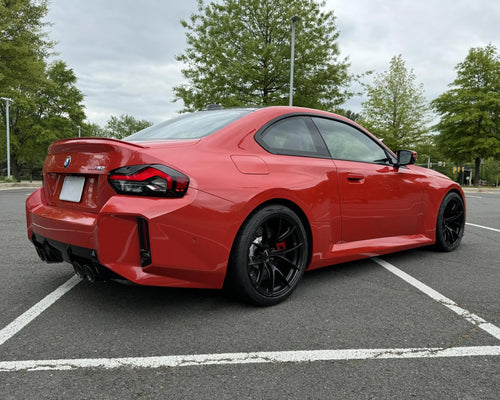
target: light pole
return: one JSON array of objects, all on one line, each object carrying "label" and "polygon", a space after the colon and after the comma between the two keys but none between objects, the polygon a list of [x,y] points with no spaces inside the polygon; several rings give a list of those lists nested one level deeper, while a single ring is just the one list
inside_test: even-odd
[{"label": "light pole", "polygon": [[78,130],[78,137],[81,137],[81,126],[77,126]]},{"label": "light pole", "polygon": [[300,21],[300,16],[296,15],[291,18],[292,24],[291,45],[291,55],[290,76],[290,85],[289,102],[289,106],[292,106],[293,102],[293,85],[294,67],[294,63],[295,41],[295,23],[299,21]]},{"label": "light pole", "polygon": [[14,101],[13,100],[9,98],[5,97],[0,97],[0,99],[5,101],[6,103],[6,129],[7,141],[6,145],[7,149],[7,179],[10,179],[10,134],[9,113],[9,109],[10,103]]}]

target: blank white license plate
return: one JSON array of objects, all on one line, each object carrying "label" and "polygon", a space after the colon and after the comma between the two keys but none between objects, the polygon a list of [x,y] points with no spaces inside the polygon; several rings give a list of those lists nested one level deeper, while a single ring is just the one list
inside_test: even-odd
[{"label": "blank white license plate", "polygon": [[59,198],[61,200],[73,202],[77,203],[81,201],[81,199],[85,182],[85,177],[73,176],[66,176],[64,180],[62,189]]}]

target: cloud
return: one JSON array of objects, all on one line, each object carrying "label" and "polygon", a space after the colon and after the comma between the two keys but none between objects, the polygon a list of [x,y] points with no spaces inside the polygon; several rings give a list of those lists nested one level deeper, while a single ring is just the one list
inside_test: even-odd
[{"label": "cloud", "polygon": [[126,0],[108,0],[104,2],[97,0],[52,0],[47,20],[53,24],[50,30],[50,38],[59,42],[55,50],[59,53],[57,57],[65,61],[75,72],[78,78],[78,86],[85,96],[86,113],[89,120],[103,125],[111,115],[129,114],[139,119],[145,119],[156,123],[168,118],[183,108],[182,102],[174,103],[173,87],[185,81],[181,73],[181,65],[175,60],[175,56],[183,52],[185,45],[185,33],[179,20],[188,18],[196,9],[197,0],[187,0],[180,2],[145,0],[140,1]]},{"label": "cloud", "polygon": [[[477,0],[473,2],[466,0],[423,0],[419,1],[407,0],[380,0],[376,1],[362,0],[348,2],[341,0],[327,0],[325,8],[334,10],[340,32],[339,43],[343,55],[349,56],[353,72],[360,73],[370,70],[379,73],[388,69],[390,58],[401,53],[408,68],[412,68],[416,75],[417,82],[424,84],[427,97],[430,101],[448,89],[447,85],[455,79],[455,66],[464,59],[471,47],[484,46],[490,43],[497,45],[500,41],[500,3],[486,0]],[[360,99],[353,99],[352,103],[355,112],[360,110]]]},{"label": "cloud", "polygon": [[112,115],[130,114],[139,119],[144,119],[154,122],[159,122],[173,115],[182,109],[182,103],[172,104],[174,85],[183,82],[183,77],[178,63],[152,64],[148,63],[131,65],[126,69],[115,69],[113,63],[104,63],[99,66],[95,65],[90,69],[95,72],[81,75],[79,85],[86,94],[87,114],[90,121],[107,120]]},{"label": "cloud", "polygon": [[[179,21],[197,12],[197,0],[170,1],[148,0],[52,0],[47,20],[52,23],[50,38],[59,42],[56,48],[60,58],[73,68],[78,78],[78,86],[85,96],[86,111],[89,121],[103,124],[113,115],[130,114],[137,118],[158,122],[175,114],[183,107],[182,102],[172,103],[174,86],[185,82],[175,57],[186,49],[185,32]],[[429,101],[444,92],[455,77],[454,66],[465,58],[469,49],[491,43],[498,46],[500,39],[500,2],[488,0],[351,0],[327,0],[325,8],[334,10],[340,32],[339,45],[343,57],[348,56],[353,74],[372,70],[377,74],[388,69],[390,58],[401,53],[408,67],[415,71],[417,82],[423,83]],[[362,99],[358,97],[351,100],[345,107],[360,112]]]}]

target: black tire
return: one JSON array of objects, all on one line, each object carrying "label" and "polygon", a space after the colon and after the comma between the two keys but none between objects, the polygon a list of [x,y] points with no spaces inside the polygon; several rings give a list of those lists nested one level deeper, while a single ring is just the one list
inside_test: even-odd
[{"label": "black tire", "polygon": [[226,282],[232,292],[244,300],[254,305],[267,306],[278,304],[289,296],[294,291],[303,275],[308,261],[308,243],[306,231],[299,217],[290,208],[280,205],[269,205],[258,210],[248,218],[241,228],[235,240],[230,257]]},{"label": "black tire", "polygon": [[448,252],[456,249],[459,245],[463,236],[465,223],[465,209],[462,197],[457,192],[449,192],[442,201],[438,214],[436,229],[436,248],[440,251]]}]

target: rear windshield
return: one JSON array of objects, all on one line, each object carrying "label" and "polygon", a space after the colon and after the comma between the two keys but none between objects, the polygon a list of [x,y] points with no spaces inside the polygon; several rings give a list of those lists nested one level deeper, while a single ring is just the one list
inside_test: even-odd
[{"label": "rear windshield", "polygon": [[186,139],[195,139],[204,137],[216,132],[221,129],[255,110],[253,109],[229,109],[223,110],[202,111],[193,113],[185,114],[152,126],[124,138],[127,141],[171,140]]}]

